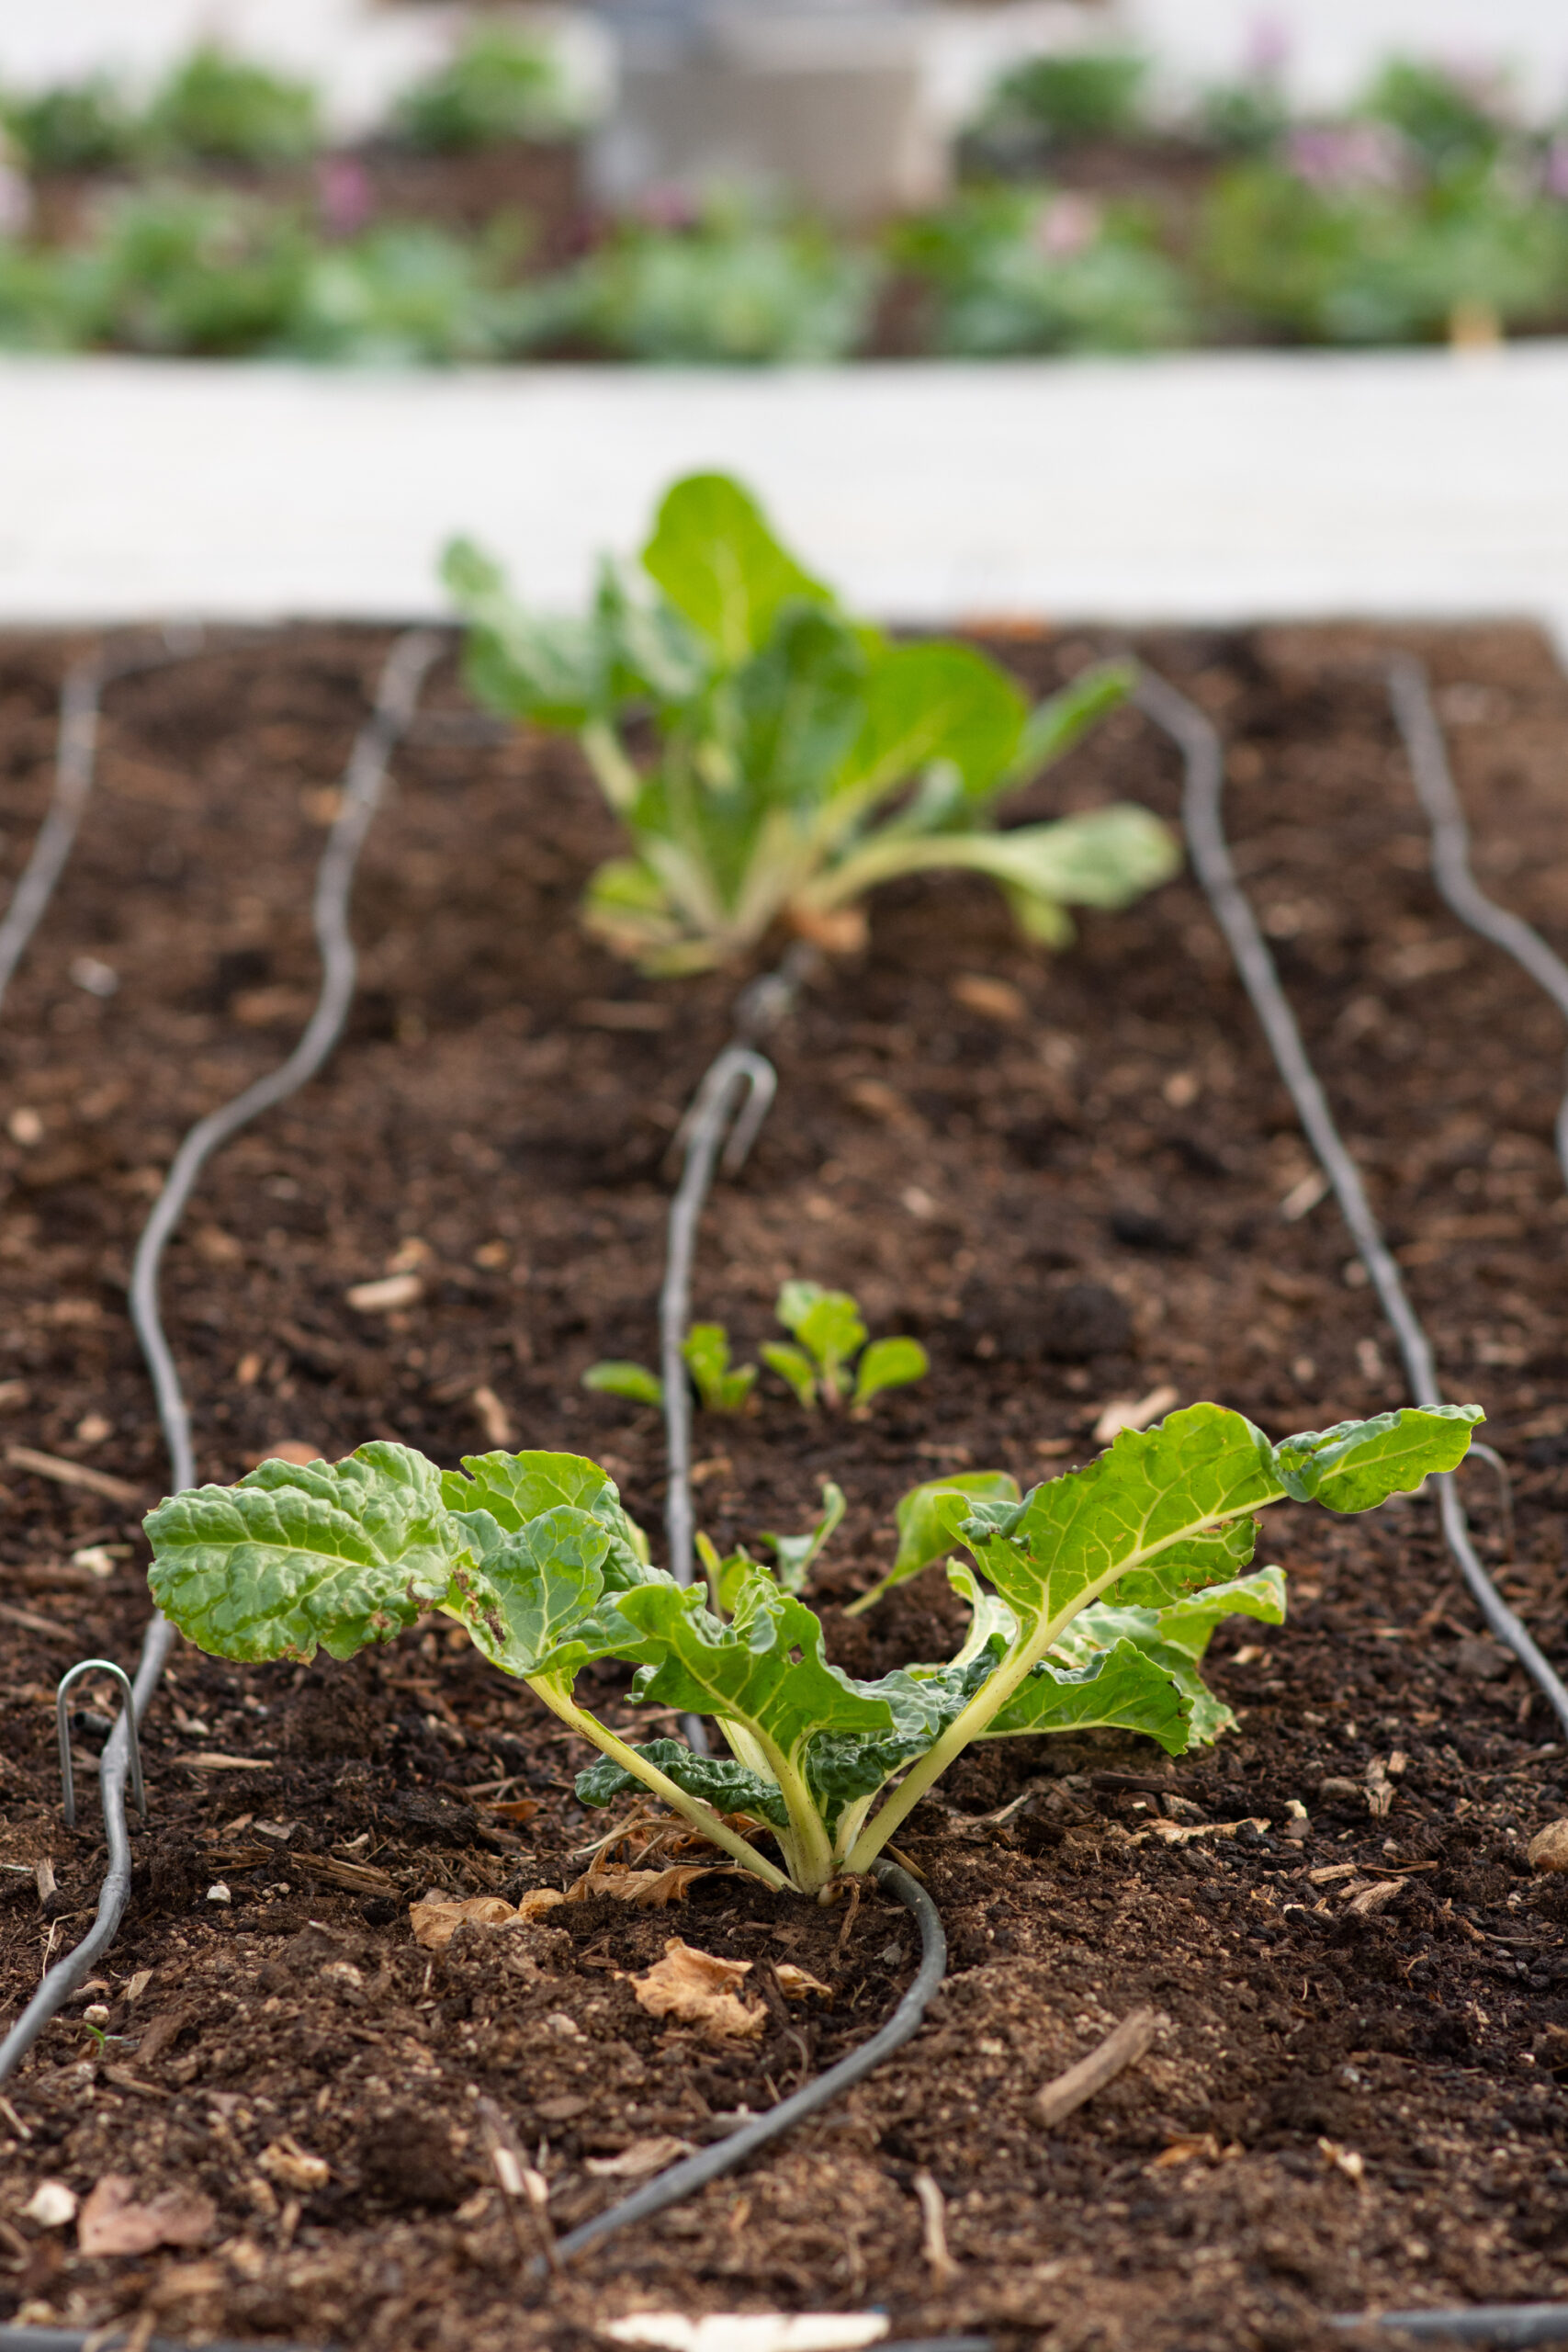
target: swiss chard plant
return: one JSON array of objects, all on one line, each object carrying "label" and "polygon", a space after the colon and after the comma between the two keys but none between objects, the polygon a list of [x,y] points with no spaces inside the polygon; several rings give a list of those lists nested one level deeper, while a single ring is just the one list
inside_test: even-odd
[{"label": "swiss chard plant", "polygon": [[[910,1337],[895,1337],[870,1341],[858,1302],[852,1295],[797,1279],[783,1283],[775,1312],[795,1343],[764,1342],[758,1352],[809,1411],[820,1401],[834,1409],[848,1400],[856,1414],[863,1414],[879,1393],[923,1379],[931,1367],[925,1349]],[[747,1407],[757,1375],[756,1365],[732,1365],[729,1334],[721,1323],[693,1325],[681,1350],[704,1408],[734,1414]],[[589,1389],[658,1407],[664,1402],[663,1382],[656,1373],[634,1361],[608,1360],[590,1366],[581,1382]]]},{"label": "swiss chard plant", "polygon": [[939,640],[897,644],[843,613],[833,595],[777,542],[753,500],[728,477],[700,474],[679,482],[665,498],[641,562],[651,597],[607,567],[586,616],[553,621],[515,604],[497,566],[466,541],[448,550],[444,576],[468,624],[468,677],[479,698],[513,718],[575,732],[631,847],[592,876],[585,912],[590,928],[651,971],[678,974],[742,959],[780,920],[825,946],[852,946],[863,933],[865,896],[893,877],[939,868],[970,868],[999,882],[1027,933],[1049,944],[1069,939],[1068,903],[1122,907],[1171,874],[1178,859],[1171,835],[1146,808],[1122,802],[1056,821],[998,829],[997,814],[1008,793],[1032,780],[1130,691],[1128,664],[1102,664],[1032,710],[1009,675],[972,646]]},{"label": "swiss chard plant", "polygon": [[[1273,1442],[1238,1413],[1199,1403],[1145,1431],[1122,1433],[1097,1460],[1015,1498],[1004,1487],[937,1486],[906,1510],[897,1577],[963,1547],[948,1574],[971,1612],[968,1634],[953,1657],[860,1681],[827,1661],[822,1623],[783,1577],[747,1558],[704,1555],[710,1584],[684,1589],[655,1566],[604,1470],[572,1454],[491,1453],[445,1474],[410,1447],[377,1441],[335,1464],[265,1462],[231,1487],[209,1486],[174,1496],[148,1515],[154,1601],[199,1648],[237,1660],[348,1657],[439,1611],[604,1757],[577,1783],[583,1801],[602,1804],[627,1788],[651,1791],[772,1887],[823,1895],[841,1874],[863,1871],[947,1767],[975,1740],[1112,1725],[1151,1736],[1173,1755],[1216,1735],[1227,1719],[1198,1672],[1213,1624],[1234,1612],[1277,1623],[1285,1614],[1284,1578],[1276,1567],[1250,1573],[1257,1512],[1285,1498],[1359,1513],[1459,1464],[1479,1408],[1406,1408]],[[573,1689],[582,1668],[612,1659],[633,1667],[632,1702],[713,1718],[729,1754],[705,1757],[670,1738],[633,1745],[579,1702]]]}]

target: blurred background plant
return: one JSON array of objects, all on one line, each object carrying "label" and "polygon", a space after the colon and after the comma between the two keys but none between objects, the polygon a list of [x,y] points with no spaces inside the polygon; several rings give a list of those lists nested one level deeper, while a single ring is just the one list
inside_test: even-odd
[{"label": "blurred background plant", "polygon": [[846,358],[864,342],[873,316],[881,272],[876,257],[865,248],[837,242],[818,223],[741,196],[716,190],[690,210],[677,198],[658,216],[621,222],[597,252],[535,293],[532,336],[536,343],[572,341],[609,356],[661,363],[823,362]]},{"label": "blurred background plant", "polygon": [[927,288],[932,303],[932,341],[943,354],[981,358],[1032,354],[1134,351],[1183,344],[1194,334],[1193,305],[1180,268],[1157,247],[1151,221],[1140,207],[1103,204],[1080,192],[1006,187],[968,190],[944,209],[896,231],[892,249],[906,269]]},{"label": "blurred background plant", "polygon": [[433,153],[462,153],[494,146],[560,137],[574,126],[574,107],[556,60],[547,45],[505,24],[480,24],[467,32],[446,64],[408,89],[394,107],[392,128],[412,146]]},{"label": "blurred background plant", "polygon": [[1506,334],[1568,329],[1568,127],[1527,119],[1505,74],[1394,57],[1337,114],[1292,118],[1281,39],[1263,27],[1232,83],[1195,91],[1179,114],[1147,57],[1107,47],[1033,59],[1002,74],[958,145],[959,184],[944,200],[854,228],[829,227],[785,188],[659,187],[621,210],[600,211],[585,199],[576,155],[583,98],[543,32],[497,17],[477,20],[355,146],[328,142],[325,107],[309,85],[206,42],[139,102],[106,74],[0,99],[0,347],[291,355],[324,362],[395,365],[546,356],[694,365],[825,364],[861,356],[993,357],[1133,352],[1200,344],[1485,344]]},{"label": "blurred background plant", "polygon": [[137,145],[162,164],[206,161],[264,166],[297,162],[315,153],[323,140],[319,97],[310,85],[283,76],[213,45],[203,45],[175,71],[156,93],[137,134]]}]

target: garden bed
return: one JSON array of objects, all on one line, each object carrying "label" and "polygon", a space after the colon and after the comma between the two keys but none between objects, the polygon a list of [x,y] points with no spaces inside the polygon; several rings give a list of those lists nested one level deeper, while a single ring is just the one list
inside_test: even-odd
[{"label": "garden bed", "polygon": [[[592,2255],[536,2309],[476,2123],[476,2093],[498,2099],[547,2173],[563,2230],[621,2193],[650,2141],[701,2145],[867,2037],[912,1970],[908,1917],[873,1889],[851,1917],[715,1875],[662,1912],[590,1895],[510,1932],[466,1927],[443,1954],[412,1942],[412,1900],[571,1886],[604,1825],[570,1792],[589,1751],[456,1635],[428,1633],[345,1667],[243,1669],[180,1649],[149,1716],[134,1905],[98,1985],[113,2042],[62,2018],[7,2090],[26,2139],[0,2114],[0,2188],[13,2218],[45,2175],[85,2193],[107,2172],[213,2200],[203,2243],[97,2260],[24,2220],[0,2245],[0,2312],[376,2346],[574,2345],[628,2307],[889,2307],[895,2335],[981,2329],[1007,2346],[1280,2347],[1328,2344],[1331,2312],[1562,2294],[1568,2263],[1568,1969],[1556,1882],[1532,1885],[1522,1847],[1566,1802],[1552,1718],[1477,1626],[1421,1500],[1359,1521],[1277,1513],[1263,1555],[1292,1571],[1290,1624],[1224,1628],[1212,1655],[1240,1730],[1179,1764],[1115,1734],[969,1754],[914,1815],[903,1843],[942,1909],[953,1970],[919,2040],[761,2164]],[[814,1583],[834,1658],[861,1675],[945,1650],[958,1618],[934,1571],[856,1621],[840,1609],[886,1562],[897,1496],[947,1468],[1005,1466],[1025,1482],[1090,1455],[1102,1407],[1162,1387],[1236,1406],[1275,1434],[1400,1401],[1397,1363],[1303,1145],[1201,896],[1184,878],[1042,965],[978,883],[897,885],[875,902],[870,953],[818,978],[776,1045],[781,1096],[744,1176],[714,1196],[694,1300],[754,1353],[781,1277],[800,1272],[854,1289],[874,1329],[920,1335],[933,1371],[861,1423],[809,1419],[770,1380],[754,1416],[697,1419],[699,1519],[722,1544],[807,1525],[829,1474],[850,1510]],[[660,1523],[662,1432],[654,1416],[578,1389],[595,1358],[652,1356],[671,1131],[728,1023],[729,982],[639,983],[578,931],[574,902],[613,831],[570,752],[527,739],[487,741],[446,668],[406,748],[355,889],[362,992],[327,1076],[221,1155],[168,1259],[166,1320],[191,1393],[201,1475],[225,1480],[288,1442],[333,1456],[384,1434],[448,1461],[502,1440],[593,1453],[648,1526]],[[110,689],[100,789],[58,901],[6,1005],[4,1442],[124,1483],[106,1494],[7,1464],[1,1860],[6,2014],[85,1927],[103,1860],[90,1792],[75,1835],[61,1828],[51,1716],[53,1681],[77,1656],[132,1657],[147,1608],[138,1519],[167,1472],[122,1295],[135,1235],[180,1132],[286,1051],[313,999],[308,884],[384,639],[322,628],[250,639]],[[1482,1402],[1517,1484],[1516,1605],[1549,1650],[1562,1634],[1568,1409],[1562,1185],[1550,1141],[1562,1070],[1560,1020],[1521,976],[1443,912],[1367,630],[1147,639],[1140,649],[1223,726],[1238,863],[1436,1347],[1449,1394]],[[1537,636],[1493,628],[1424,634],[1488,887],[1558,938],[1568,920],[1560,809],[1566,685]],[[14,876],[47,797],[64,644],[12,639],[0,647],[0,820]],[[720,2045],[644,2013],[628,1983],[673,1937],[751,1965],[763,2033]],[[1127,796],[1174,816],[1180,784],[1170,746],[1126,710],[1027,797],[1039,816]],[[1168,2019],[1149,2059],[1055,2132],[1032,2118],[1033,2091],[1141,2003]],[[998,648],[1040,688],[1082,662],[1088,637],[1040,634]],[[944,2285],[923,2258],[919,2170],[942,2189],[956,2275]],[[1178,1826],[1267,1819],[1268,1830],[1168,1845],[1150,1828],[1170,1796]],[[392,1270],[418,1276],[420,1296],[374,1313],[344,1295]],[[1487,1470],[1462,1474],[1485,1551],[1503,1560]],[[787,1960],[833,1994],[786,2003],[770,1967]],[[1379,1762],[1394,1792],[1382,1818],[1362,1792]]]}]

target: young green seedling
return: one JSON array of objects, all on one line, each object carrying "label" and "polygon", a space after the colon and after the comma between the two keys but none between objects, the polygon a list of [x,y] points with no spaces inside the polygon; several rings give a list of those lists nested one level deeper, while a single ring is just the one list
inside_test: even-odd
[{"label": "young green seedling", "polygon": [[755,502],[728,478],[702,474],[679,482],[666,497],[640,562],[654,596],[641,602],[619,573],[607,568],[586,617],[549,621],[515,605],[497,567],[468,542],[449,548],[444,576],[469,626],[467,674],[478,697],[514,718],[575,733],[633,851],[600,867],[588,888],[588,927],[651,972],[683,973],[745,959],[779,919],[826,946],[853,946],[864,933],[863,899],[879,884],[916,871],[964,867],[994,877],[1030,938],[1058,946],[1072,937],[1066,904],[1122,907],[1172,874],[1179,858],[1170,832],[1144,807],[1123,802],[1059,820],[998,830],[998,804],[1040,774],[1128,695],[1135,673],[1124,662],[1098,666],[1032,710],[1009,674],[971,646],[935,639],[898,645],[841,612],[834,596],[776,541]]},{"label": "young green seedling", "polygon": [[834,1408],[844,1401],[846,1381],[858,1355],[852,1396],[854,1411],[864,1414],[875,1396],[888,1388],[919,1381],[930,1371],[929,1356],[919,1342],[903,1336],[866,1344],[867,1330],[853,1295],[802,1280],[791,1280],[782,1286],[775,1309],[777,1318],[801,1343],[764,1342],[760,1351],[764,1362],[788,1384],[804,1408],[814,1409],[818,1398]]},{"label": "young green seedling", "polygon": [[[926,1545],[966,1547],[949,1577],[971,1611],[970,1634],[952,1658],[858,1681],[827,1661],[820,1621],[755,1562],[725,1563],[728,1619],[653,1566],[606,1473],[570,1454],[491,1453],[445,1475],[410,1447],[378,1441],[334,1465],[265,1462],[231,1488],[209,1486],[168,1498],[148,1516],[154,1601],[198,1647],[235,1659],[346,1657],[439,1611],[464,1627],[491,1663],[518,1678],[605,1758],[578,1781],[583,1801],[601,1804],[626,1787],[652,1791],[774,1889],[822,1894],[841,1873],[864,1871],[940,1774],[975,1740],[1111,1724],[1150,1736],[1173,1755],[1214,1736],[1225,1719],[1197,1671],[1213,1623],[1235,1611],[1277,1623],[1285,1614],[1284,1577],[1276,1567],[1248,1575],[1257,1511],[1286,1497],[1358,1513],[1455,1466],[1467,1451],[1479,1407],[1410,1408],[1273,1442],[1238,1413],[1199,1403],[1145,1431],[1122,1433],[1098,1459],[1014,1500],[952,1488],[919,1504]],[[713,1717],[730,1755],[705,1757],[671,1739],[634,1747],[574,1698],[581,1668],[612,1659],[634,1667],[633,1703]],[[740,1812],[769,1827],[778,1847],[777,1863],[727,1817]]]},{"label": "young green seedling", "polygon": [[[731,1367],[729,1338],[725,1327],[715,1322],[692,1325],[681,1350],[705,1410],[737,1414],[745,1408],[757,1376],[756,1365]],[[616,1396],[630,1401],[661,1407],[664,1400],[663,1382],[656,1373],[635,1362],[612,1360],[594,1363],[582,1375],[582,1385],[593,1391]]]}]

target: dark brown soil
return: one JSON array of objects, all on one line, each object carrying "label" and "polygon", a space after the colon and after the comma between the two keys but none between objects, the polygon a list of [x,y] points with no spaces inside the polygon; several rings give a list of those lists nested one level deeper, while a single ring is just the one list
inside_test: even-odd
[{"label": "dark brown soil", "polygon": [[[133,1909],[102,1976],[47,2033],[0,2110],[0,2314],[378,2347],[576,2346],[626,2308],[888,2307],[895,2335],[980,2328],[1004,2346],[1187,2352],[1327,2346],[1326,2314],[1380,2305],[1552,2297],[1568,2290],[1568,1904],[1523,1860],[1529,1835],[1568,1808],[1555,1723],[1478,1625],[1438,1547],[1430,1503],[1412,1500],[1359,1521],[1278,1512],[1260,1555],[1292,1569],[1292,1623],[1222,1634],[1213,1679],[1242,1717],[1236,1735],[1173,1768],[1139,1742],[1006,1743],[961,1764],[907,1839],[944,1914],[953,1969],[917,2041],[772,2158],[596,2254],[538,2306],[483,2158],[476,2099],[497,2098],[549,2177],[562,2229],[625,2188],[594,2166],[652,2137],[699,2143],[863,2039],[910,1974],[908,1917],[873,1889],[852,1919],[716,1875],[658,1914],[594,1896],[513,1934],[467,1928],[442,1956],[411,1941],[411,1898],[570,1885],[602,1826],[570,1794],[585,1750],[454,1637],[431,1631],[349,1668],[240,1669],[182,1649],[150,1714]],[[837,1607],[886,1560],[896,1497],[944,1465],[999,1464],[1029,1480],[1087,1455],[1100,1407],[1167,1384],[1288,1430],[1398,1400],[1399,1370],[1331,1204],[1281,1216],[1310,1163],[1201,899],[1184,879],[1047,964],[1024,952],[984,888],[934,881],[882,896],[866,959],[823,976],[778,1044],[780,1101],[743,1179],[720,1190],[705,1225],[696,1304],[754,1348],[787,1272],[852,1286],[876,1330],[921,1334],[933,1374],[860,1423],[807,1419],[769,1380],[753,1416],[698,1420],[701,1511],[721,1543],[806,1525],[829,1473],[851,1504],[818,1586],[833,1655],[858,1672],[941,1653],[953,1619],[935,1571],[861,1622]],[[221,1155],[170,1255],[165,1296],[206,1476],[225,1479],[288,1440],[333,1454],[387,1433],[448,1461],[488,1442],[476,1391],[492,1391],[519,1442],[596,1452],[657,1528],[661,1437],[653,1417],[579,1390],[593,1358],[651,1355],[672,1127],[725,1025],[731,983],[643,984],[582,939],[573,906],[612,831],[570,753],[531,741],[442,741],[429,729],[403,752],[355,893],[363,983],[350,1034],[323,1079]],[[181,1131],[284,1052],[310,1001],[310,877],[383,639],[320,628],[243,640],[110,691],[100,789],[58,901],[5,1007],[4,1437],[128,1482],[135,1507],[6,1466],[0,1950],[8,2014],[87,1923],[102,1839],[61,1827],[50,1715],[54,1679],[78,1655],[133,1656],[147,1609],[138,1519],[166,1470],[123,1299],[133,1238]],[[1454,926],[1426,879],[1424,835],[1364,631],[1152,639],[1142,648],[1224,725],[1241,866],[1455,1396],[1480,1399],[1516,1481],[1518,1544],[1506,1585],[1542,1642],[1562,1655],[1568,1439],[1562,1190],[1550,1144],[1564,1049],[1559,1019],[1508,963]],[[1568,687],[1535,635],[1502,628],[1425,636],[1488,885],[1561,941],[1568,925],[1562,824]],[[45,2176],[85,2192],[106,2172],[215,2200],[206,2245],[91,2261],[20,2211]],[[14,876],[47,796],[61,642],[0,644],[0,823]],[[646,2016],[626,1979],[672,1936],[752,1963],[765,2034],[723,2048]],[[1032,796],[1042,812],[1127,793],[1175,812],[1170,748],[1125,713]],[[1055,2132],[1033,2120],[1034,2090],[1139,2003],[1169,2020],[1148,2061]],[[1168,1802],[1268,1831],[1174,1848],[1147,1833]],[[420,1273],[423,1296],[397,1315],[356,1314],[344,1293],[394,1266]],[[1083,662],[1089,640],[1042,634],[1002,649],[1039,684]],[[956,2275],[942,2285],[921,2255],[920,2170],[941,2188]],[[788,1959],[830,1985],[832,2004],[783,2002],[769,1963]],[[1490,1557],[1504,1566],[1491,1481],[1466,1481]],[[331,2167],[324,2187],[290,2187],[286,2139]],[[1366,1773],[1396,1755],[1392,1811],[1370,1813]],[[108,998],[80,986],[87,956],[118,975]],[[90,1998],[111,2012],[102,2047],[78,2018]],[[1348,1907],[1370,1883],[1399,1890],[1375,1913]]]}]

